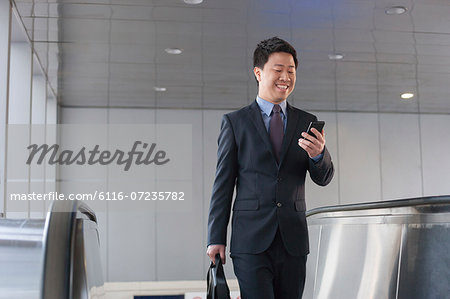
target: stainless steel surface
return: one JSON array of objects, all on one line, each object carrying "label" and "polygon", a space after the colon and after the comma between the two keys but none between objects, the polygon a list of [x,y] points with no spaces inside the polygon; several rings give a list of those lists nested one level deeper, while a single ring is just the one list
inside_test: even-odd
[{"label": "stainless steel surface", "polygon": [[[90,273],[90,275],[100,275],[99,279],[96,280],[92,278],[89,280],[86,278],[87,272],[86,256],[83,230],[77,224],[77,212],[80,211],[90,219],[95,221],[95,214],[83,203],[76,201],[64,201],[62,202],[53,202],[50,207],[46,221],[43,237],[43,259],[42,278],[41,295],[42,299],[77,298],[89,298],[89,286],[99,287],[103,284],[100,270]],[[98,240],[100,239],[96,238],[93,250],[99,251]],[[101,285],[89,285],[90,282],[101,282]],[[87,290],[79,290],[78,287],[85,287]]]},{"label": "stainless steel surface", "polygon": [[308,259],[307,270],[307,279],[304,298],[313,299],[331,298],[360,299],[374,298],[389,299],[393,298],[406,299],[450,298],[450,257],[448,250],[450,243],[450,196],[442,196],[385,202],[331,207],[309,211],[308,222],[310,230],[311,253]]},{"label": "stainless steel surface", "polygon": [[[450,77],[450,2],[446,0],[404,0],[395,2],[383,0],[352,1],[348,0],[281,0],[277,1],[243,0],[224,1],[206,0],[200,5],[189,5],[180,0],[46,1],[12,0],[54,89],[63,105],[81,107],[154,107],[232,109],[242,106],[255,97],[256,85],[251,71],[253,50],[258,41],[276,35],[289,40],[299,51],[300,63],[297,86],[290,99],[306,110],[450,113],[450,91],[447,87]],[[394,5],[405,5],[406,13],[399,15],[388,15],[385,10]],[[168,55],[164,50],[173,47],[184,49],[181,55]],[[415,97],[407,101],[400,99],[402,92],[413,92]],[[345,55],[342,60],[330,60],[328,55],[337,53]],[[156,92],[153,87],[167,87],[167,92]]]},{"label": "stainless steel surface", "polygon": [[85,205],[74,202],[54,202],[49,211],[46,219],[0,219],[0,298],[10,299],[15,298],[39,299],[60,298],[104,298],[103,280],[100,262],[99,239],[95,214]]},{"label": "stainless steel surface", "polygon": [[83,219],[77,219],[75,228],[76,232],[75,237],[74,260],[73,269],[73,298],[79,298],[83,299],[92,298],[104,298],[105,294],[103,286],[103,276],[101,264],[100,252],[98,249],[99,239],[97,225],[95,222]]},{"label": "stainless steel surface", "polygon": [[8,299],[19,298],[39,298],[42,263],[42,237],[44,226],[44,219],[0,219],[0,298]]},{"label": "stainless steel surface", "polygon": [[[74,298],[98,299],[102,299],[106,298],[104,287],[104,283],[100,253],[100,239],[98,233],[98,227],[96,222],[84,219],[77,219],[77,229],[75,245],[75,258],[74,271],[76,275],[74,275],[74,285],[78,284],[81,287],[74,288]],[[76,294],[80,291],[87,293],[87,296],[83,297]],[[89,214],[92,216],[96,214]]]}]

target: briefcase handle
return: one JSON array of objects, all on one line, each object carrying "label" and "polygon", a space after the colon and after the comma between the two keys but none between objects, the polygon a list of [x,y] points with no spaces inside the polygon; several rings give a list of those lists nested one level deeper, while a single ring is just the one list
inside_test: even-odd
[{"label": "briefcase handle", "polygon": [[211,261],[207,276],[207,299],[230,299],[229,290],[226,280],[221,259],[219,253],[215,257],[215,264]]}]

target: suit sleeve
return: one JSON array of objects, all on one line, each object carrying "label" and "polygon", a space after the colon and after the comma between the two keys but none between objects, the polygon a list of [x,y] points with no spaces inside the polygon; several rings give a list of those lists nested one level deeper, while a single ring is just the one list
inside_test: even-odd
[{"label": "suit sleeve", "polygon": [[226,245],[227,228],[230,216],[232,200],[236,179],[238,166],[237,159],[237,147],[233,130],[229,117],[224,115],[221,126],[221,131],[218,140],[218,144],[217,163],[215,179],[213,186],[212,195],[210,205],[208,221],[208,245],[213,244],[221,244]]},{"label": "suit sleeve", "polygon": [[309,170],[311,179],[318,185],[324,186],[328,185],[333,177],[334,173],[334,167],[332,162],[331,157],[326,147],[325,146],[323,153],[323,157],[317,162],[315,162],[311,159],[309,159]]}]

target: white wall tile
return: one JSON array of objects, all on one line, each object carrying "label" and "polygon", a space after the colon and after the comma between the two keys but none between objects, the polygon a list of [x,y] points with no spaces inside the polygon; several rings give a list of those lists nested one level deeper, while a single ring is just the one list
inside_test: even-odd
[{"label": "white wall tile", "polygon": [[[9,125],[30,124],[31,106],[31,49],[28,43],[24,42],[11,43],[10,64],[10,80],[8,121]],[[7,199],[10,193],[25,193],[29,191],[29,166],[7,157],[6,189]],[[21,134],[12,134],[10,129],[10,136],[15,135],[15,145],[19,145],[22,148],[27,148],[30,136],[28,128],[24,126],[20,128]],[[29,207],[28,203],[21,208],[21,213],[11,214],[12,210],[11,202],[6,202],[7,217],[28,217]],[[7,156],[10,158],[14,150],[9,139],[7,142]],[[8,206],[11,208],[8,213]]]},{"label": "white wall tile", "polygon": [[450,194],[450,157],[449,153],[450,145],[450,115],[421,115],[421,140],[423,155],[423,170],[424,192],[424,196],[435,195],[446,195]]},{"label": "white wall tile", "polygon": [[31,100],[31,48],[27,42],[16,42],[11,44],[10,76],[9,114],[8,115],[10,124],[30,124]]},{"label": "white wall tile", "polygon": [[155,215],[151,206],[146,210],[136,211],[133,213],[124,213],[113,211],[108,211],[108,221],[107,246],[108,257],[107,255],[108,270],[106,279],[109,281],[135,281],[156,280],[156,261],[158,257],[156,249],[157,245],[156,240],[156,228]]},{"label": "white wall tile", "polygon": [[32,104],[31,108],[32,108],[31,114],[32,118],[32,124],[45,124],[46,118],[45,120],[46,106],[46,92],[45,79],[43,75],[33,75],[32,98]]},{"label": "white wall tile", "polygon": [[[187,124],[192,125],[192,170],[191,181],[192,189],[191,198],[187,197],[183,203],[187,208],[180,208],[180,205],[176,206],[177,210],[169,211],[164,206],[166,202],[157,202],[158,211],[157,209],[156,222],[157,228],[156,232],[157,260],[157,276],[158,280],[171,280],[194,279],[204,276],[203,259],[203,255],[205,251],[205,245],[203,241],[203,237],[201,233],[203,229],[203,220],[202,216],[203,206],[202,194],[203,188],[203,122],[201,110],[162,110],[157,111],[156,118],[158,124]],[[175,180],[167,186],[175,191],[179,188],[183,188],[181,184]],[[179,150],[184,150],[184,144],[179,144]],[[183,268],[178,266],[183,264]],[[188,256],[185,252],[189,252]]]},{"label": "white wall tile", "polygon": [[151,124],[155,123],[157,110],[153,109],[116,109],[109,109],[109,123],[112,124]]},{"label": "white wall tile", "polygon": [[[32,88],[31,121],[32,125],[31,132],[31,144],[45,144],[46,103],[46,94],[45,79],[43,75],[33,75],[32,79],[33,81]],[[30,187],[30,192],[34,192],[38,194],[44,194],[45,190],[45,173],[46,163],[40,165],[36,164],[30,164],[30,176],[31,180]],[[46,206],[45,201],[38,201],[36,202],[30,202],[30,217],[35,218],[45,218]]]},{"label": "white wall tile", "polygon": [[57,122],[57,117],[58,105],[56,99],[53,95],[49,94],[47,94],[47,103],[46,110],[47,108],[46,117],[47,124],[56,124]]},{"label": "white wall tile", "polygon": [[339,156],[340,200],[341,204],[378,201],[381,199],[380,178],[380,158],[378,128],[378,122],[377,115],[372,113],[338,113],[338,136]]},{"label": "white wall tile", "polygon": [[422,196],[421,161],[421,156],[419,136],[419,119],[417,115],[413,114],[380,114],[381,167],[382,189],[382,196],[383,200],[398,199],[416,197]]},{"label": "white wall tile", "polygon": [[106,124],[107,120],[107,109],[73,108],[61,108],[60,123],[65,124]]}]

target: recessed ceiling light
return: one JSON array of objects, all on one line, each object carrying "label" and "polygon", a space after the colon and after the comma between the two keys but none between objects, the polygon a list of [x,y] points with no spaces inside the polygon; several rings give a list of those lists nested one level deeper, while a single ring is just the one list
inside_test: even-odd
[{"label": "recessed ceiling light", "polygon": [[199,4],[203,2],[203,0],[185,0],[183,1],[187,4],[194,5]]},{"label": "recessed ceiling light", "polygon": [[344,58],[344,55],[339,53],[332,53],[334,54],[329,54],[328,56],[330,60],[340,60]]},{"label": "recessed ceiling light", "polygon": [[414,94],[412,93],[403,93],[402,95],[401,93],[401,98],[404,99],[410,99],[414,97]]},{"label": "recessed ceiling light", "polygon": [[176,55],[180,54],[184,51],[182,49],[178,48],[166,48],[165,51],[166,53]]},{"label": "recessed ceiling light", "polygon": [[385,12],[389,15],[399,15],[403,14],[408,10],[405,7],[401,6],[391,6],[393,7],[386,8]]},{"label": "recessed ceiling light", "polygon": [[163,92],[167,90],[167,88],[163,87],[154,87],[153,89],[158,92]]}]

